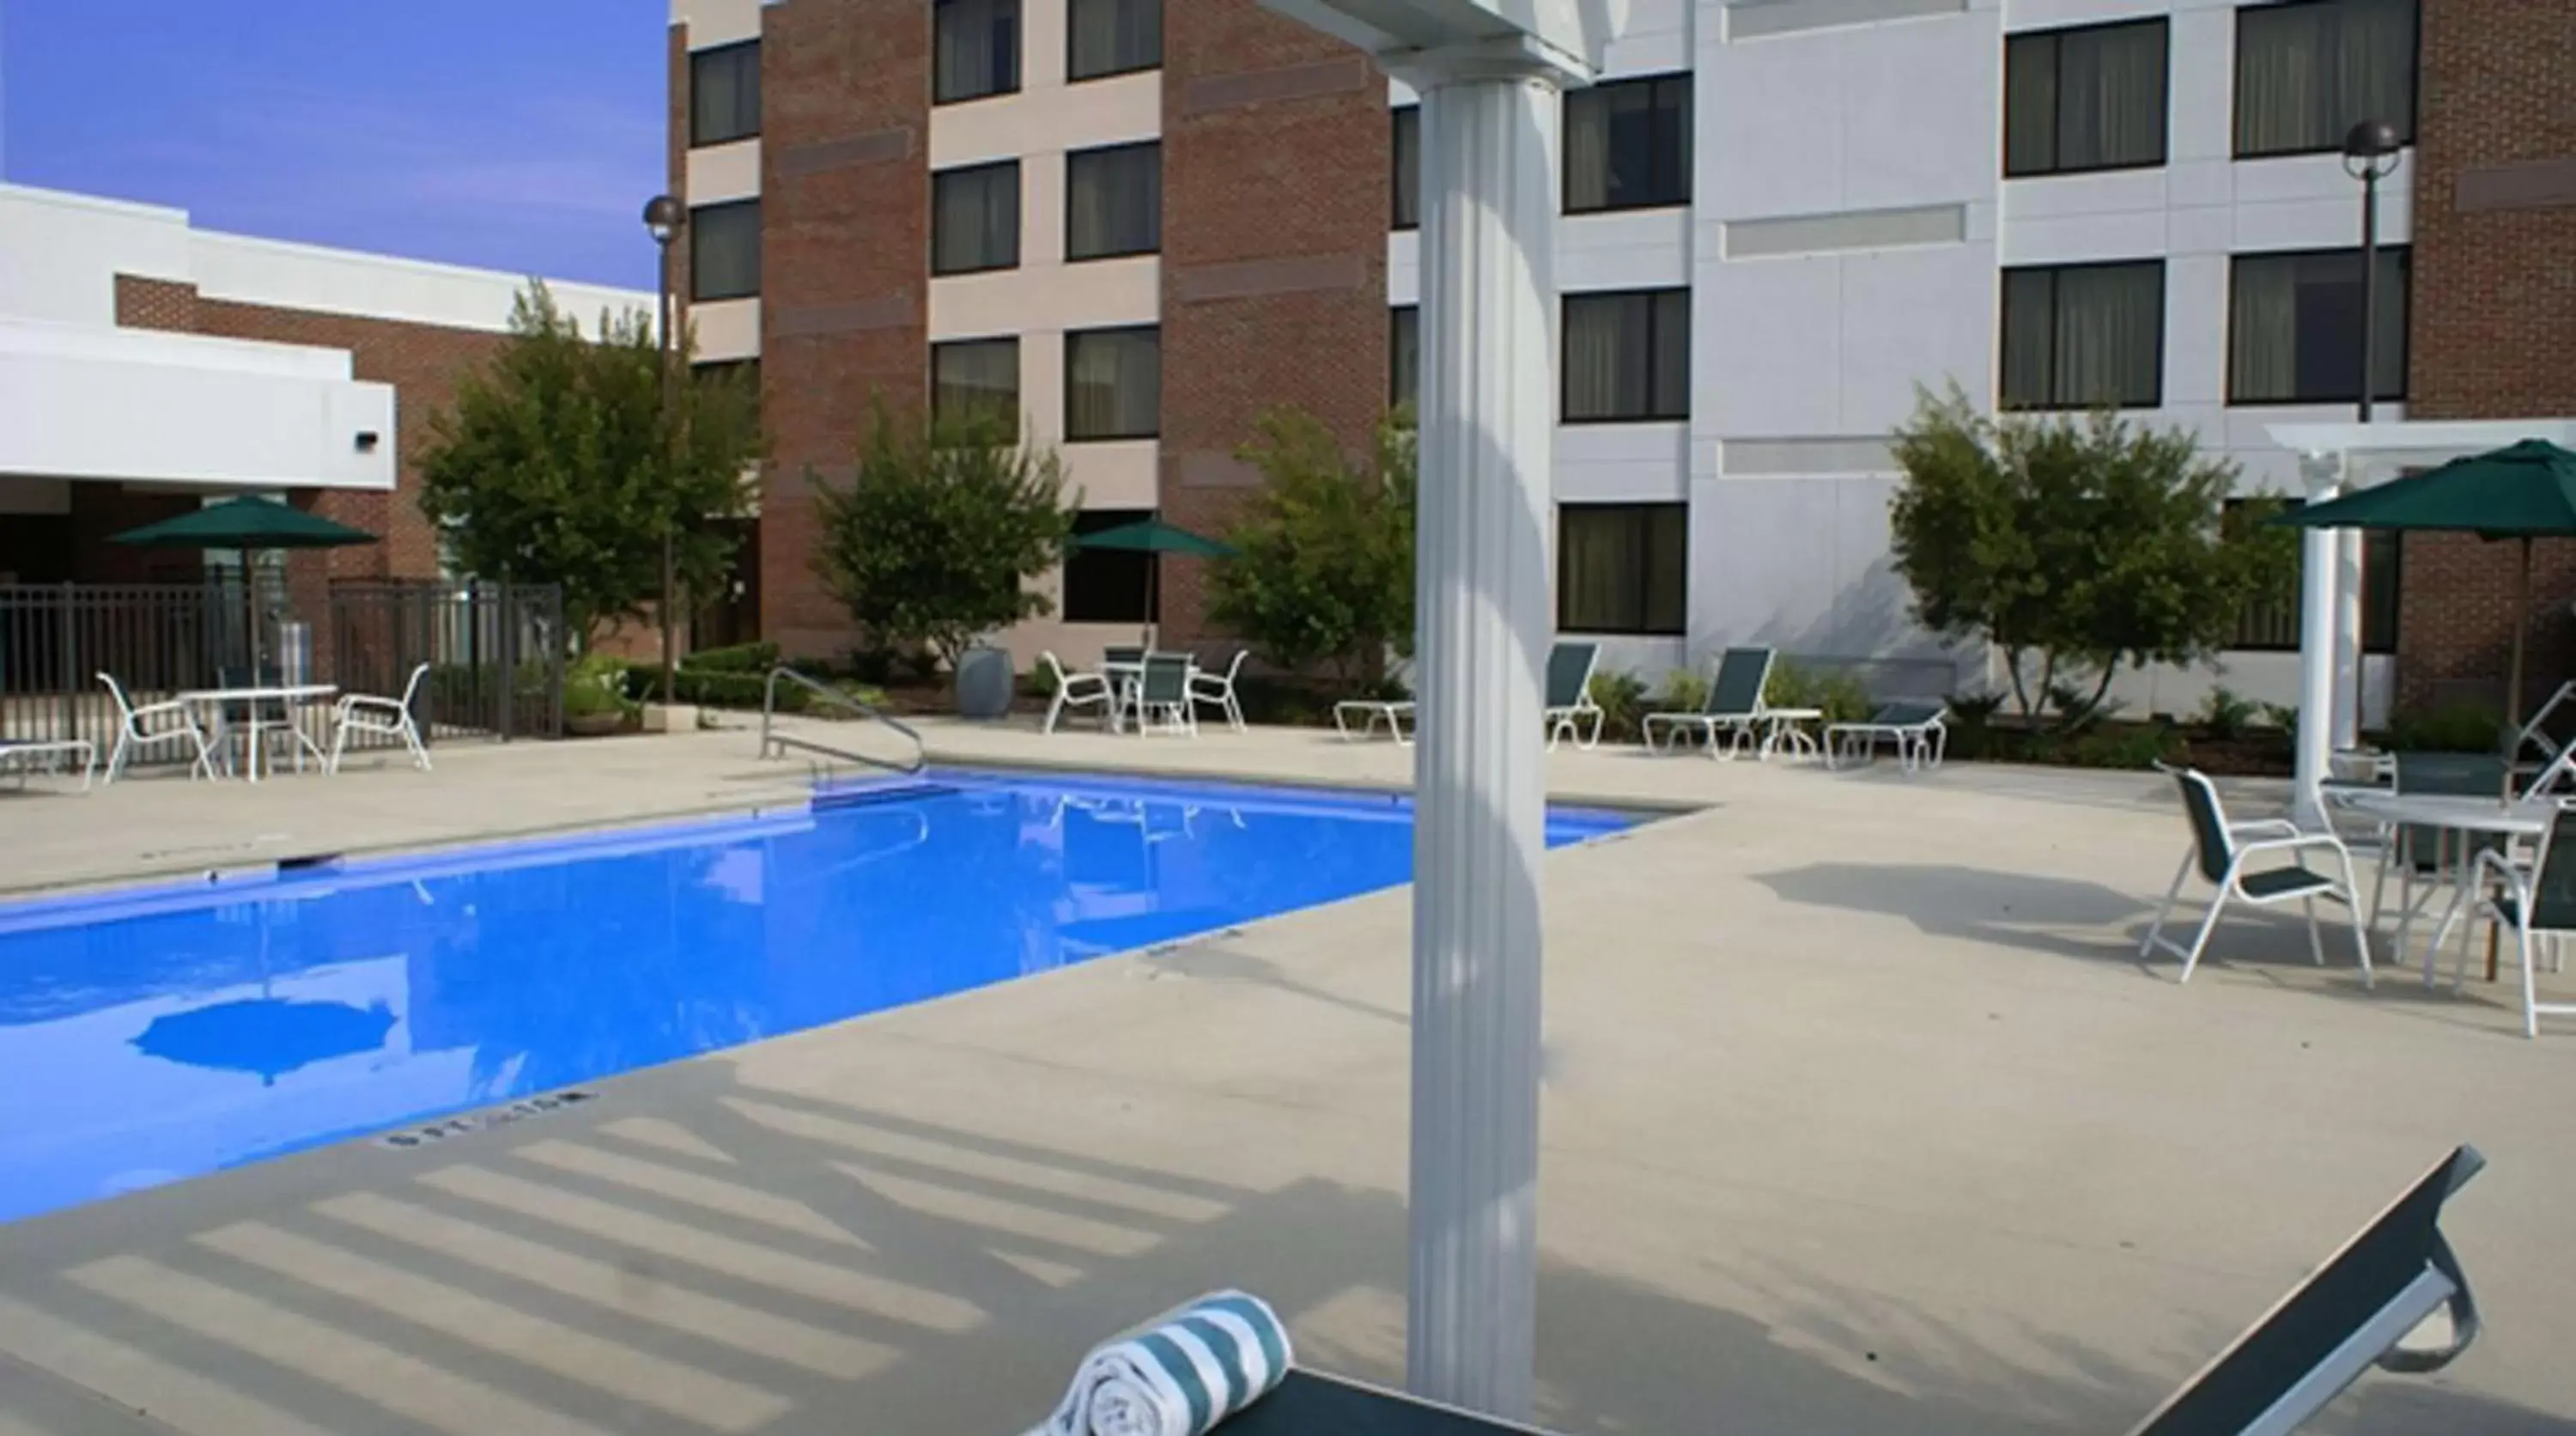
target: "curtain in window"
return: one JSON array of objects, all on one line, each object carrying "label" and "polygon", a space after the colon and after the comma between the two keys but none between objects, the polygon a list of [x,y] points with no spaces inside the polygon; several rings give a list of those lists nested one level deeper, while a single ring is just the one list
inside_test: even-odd
[{"label": "curtain in window", "polygon": [[2057,273],[2052,389],[2056,402],[2067,405],[2144,407],[2154,405],[2160,393],[2159,354],[2163,312],[2163,277],[2161,264],[2074,267]]},{"label": "curtain in window", "polygon": [[1654,295],[1651,308],[1653,332],[1649,351],[1651,368],[1647,416],[1657,418],[1685,418],[1689,411],[1690,351],[1690,290],[1663,291]]},{"label": "curtain in window", "polygon": [[1161,63],[1163,0],[1072,0],[1068,16],[1069,33],[1068,74],[1072,81],[1152,67]]},{"label": "curtain in window", "polygon": [[2229,398],[2240,401],[2286,400],[2296,397],[2298,368],[2299,269],[2295,256],[2239,256],[2231,270]]},{"label": "curtain in window", "polygon": [[934,176],[933,273],[945,274],[1012,266],[1018,262],[1020,222],[1019,205],[1020,176],[1017,161],[1003,164],[942,172]]},{"label": "curtain in window", "polygon": [[1125,254],[1151,253],[1159,248],[1161,205],[1159,144],[1142,144],[1070,154],[1067,173],[1067,258],[1075,260]]},{"label": "curtain in window", "polygon": [[2057,80],[2058,166],[2069,170],[2162,162],[2166,145],[2166,108],[2167,26],[2161,21],[2149,24],[2128,24],[2074,32],[2062,36]]},{"label": "curtain in window", "polygon": [[1634,417],[1644,409],[1648,362],[1649,297],[1644,295],[1580,295],[1567,297],[1562,306],[1564,417],[1570,421]]},{"label": "curtain in window", "polygon": [[1682,76],[1616,82],[1570,93],[1564,98],[1564,210],[1569,213],[1681,203],[1689,197],[1690,79]]},{"label": "curtain in window", "polygon": [[1999,383],[2001,405],[2006,408],[2044,408],[2054,403],[2055,271],[2046,269],[2007,269],[2002,276],[2002,327]]},{"label": "curtain in window", "polygon": [[1005,420],[1016,437],[1019,419],[1019,352],[1016,338],[945,343],[934,346],[932,406],[935,414],[955,417],[986,410]]},{"label": "curtain in window", "polygon": [[1569,92],[1565,97],[1563,110],[1564,208],[1569,213],[1604,209],[1610,205],[1612,192],[1612,128],[1609,113],[1599,88]]},{"label": "curtain in window", "polygon": [[1017,90],[1019,82],[1018,46],[1019,0],[936,0],[935,99],[952,101]]},{"label": "curtain in window", "polygon": [[691,57],[690,100],[692,115],[692,143],[700,146],[724,143],[758,134],[760,128],[759,51],[757,41],[697,53]]},{"label": "curtain in window", "polygon": [[1615,633],[1635,631],[1643,625],[1637,580],[1646,563],[1641,531],[1626,508],[1567,506],[1560,508],[1558,568],[1559,629],[1569,632]]},{"label": "curtain in window", "polygon": [[761,227],[758,201],[744,201],[704,207],[692,211],[689,226],[689,249],[692,298],[703,302],[757,296],[761,286]]},{"label": "curtain in window", "polygon": [[1392,159],[1393,189],[1391,226],[1399,230],[1417,227],[1421,220],[1420,197],[1420,111],[1418,106],[1407,106],[1392,111]]},{"label": "curtain in window", "polygon": [[1160,394],[1159,331],[1148,329],[1068,334],[1066,362],[1066,437],[1070,440],[1150,437],[1158,432]]},{"label": "curtain in window", "polygon": [[1420,390],[1419,311],[1417,307],[1408,306],[1391,309],[1390,366],[1390,404],[1418,403]]},{"label": "curtain in window", "polygon": [[[2358,252],[2239,256],[2231,273],[2229,398],[2238,402],[2348,402],[2358,397],[2361,283]],[[2375,397],[2394,400],[2404,395],[2407,357],[2407,252],[2385,248],[2379,255],[2378,317],[2374,339]]]},{"label": "curtain in window", "polygon": [[2006,50],[2005,171],[2007,175],[2042,174],[2058,170],[2058,35],[2052,32],[2010,36]]},{"label": "curtain in window", "polygon": [[2235,138],[2239,156],[2335,149],[2353,123],[2374,118],[2396,126],[2401,136],[2412,136],[2416,55],[2416,0],[2317,0],[2313,3],[2251,7],[2238,12]]}]

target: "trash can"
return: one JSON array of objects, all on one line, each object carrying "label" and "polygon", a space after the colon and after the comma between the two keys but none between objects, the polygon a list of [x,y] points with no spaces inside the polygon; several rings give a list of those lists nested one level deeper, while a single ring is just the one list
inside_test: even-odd
[{"label": "trash can", "polygon": [[1011,708],[1016,677],[1011,656],[1007,650],[993,647],[975,647],[957,657],[955,673],[957,710],[960,717],[971,719],[995,719],[1007,716]]},{"label": "trash can", "polygon": [[276,640],[272,655],[280,686],[294,687],[312,684],[314,667],[311,629],[309,623],[298,621],[280,621],[276,626]]}]

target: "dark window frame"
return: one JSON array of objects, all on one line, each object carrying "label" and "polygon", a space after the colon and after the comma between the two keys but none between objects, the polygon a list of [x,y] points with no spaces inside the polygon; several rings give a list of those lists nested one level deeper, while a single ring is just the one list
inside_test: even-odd
[{"label": "dark window frame", "polygon": [[1647,304],[1647,327],[1644,339],[1647,361],[1643,412],[1576,416],[1572,411],[1573,368],[1565,362],[1563,348],[1570,328],[1564,310],[1581,303],[1643,297],[1655,302],[1659,296],[1684,295],[1681,307],[1686,335],[1692,322],[1690,285],[1610,290],[1586,290],[1561,293],[1557,332],[1559,383],[1558,423],[1563,426],[1687,422],[1691,416],[1692,400],[1690,367],[1694,359],[1687,343],[1683,349],[1684,375],[1681,387],[1682,405],[1678,412],[1663,412],[1654,407],[1659,375],[1653,361],[1659,348],[1657,315],[1662,307],[1660,301]]},{"label": "dark window frame", "polygon": [[[1065,156],[1064,217],[1063,253],[1067,265],[1111,259],[1158,254],[1162,251],[1162,141],[1157,138],[1089,147],[1068,151]],[[1143,247],[1077,252],[1074,242],[1074,169],[1077,160],[1088,157],[1144,151],[1155,151],[1155,207],[1151,242]]]},{"label": "dark window frame", "polygon": [[[1069,330],[1064,333],[1063,374],[1063,443],[1125,442],[1160,439],[1162,411],[1162,366],[1161,325],[1157,323],[1103,326]],[[1076,366],[1074,352],[1077,341],[1095,336],[1149,334],[1155,337],[1157,392],[1151,428],[1139,432],[1088,433],[1076,434],[1074,430]]]},{"label": "dark window frame", "polygon": [[1164,66],[1164,24],[1167,20],[1167,6],[1155,0],[1158,16],[1155,55],[1150,61],[1113,68],[1087,72],[1079,71],[1075,65],[1074,37],[1078,27],[1072,12],[1086,0],[1067,0],[1066,50],[1065,59],[1068,86],[1158,70]]},{"label": "dark window frame", "polygon": [[931,102],[934,107],[1014,95],[1023,91],[1026,73],[1026,8],[1022,0],[992,0],[1010,6],[1012,35],[1010,73],[1007,82],[990,89],[966,94],[942,94],[940,88],[938,28],[942,15],[948,12],[947,0],[932,0]]},{"label": "dark window frame", "polygon": [[[1395,106],[1390,112],[1390,144],[1391,172],[1389,226],[1393,232],[1417,231],[1421,225],[1421,201],[1420,104]],[[1411,152],[1411,164],[1405,163],[1408,147]],[[1406,137],[1408,128],[1411,136],[1409,146]]]},{"label": "dark window frame", "polygon": [[2003,376],[2010,368],[2006,347],[2012,334],[2012,286],[2007,276],[2018,273],[2041,273],[2050,276],[2051,346],[2047,367],[2053,382],[2056,368],[2058,277],[2070,272],[2153,268],[2157,279],[2157,319],[2152,366],[2153,388],[2147,399],[2132,401],[2125,398],[2109,407],[2125,411],[2162,408],[2169,325],[2169,269],[2164,256],[2150,259],[2123,259],[2059,264],[2006,266],[1999,274],[1996,397],[1998,410],[2023,413],[2088,412],[2105,406],[2101,402],[2054,397],[2042,403],[2019,404],[2006,401]]},{"label": "dark window frame", "polygon": [[[754,197],[699,206],[690,209],[687,230],[689,259],[688,294],[691,303],[713,303],[759,298],[763,290],[765,233],[760,214],[760,199]],[[733,215],[745,213],[751,214],[752,281],[748,289],[711,292],[704,285],[701,266],[706,252],[699,239],[706,231],[706,217],[712,214]]]},{"label": "dark window frame", "polygon": [[[1419,403],[1420,353],[1419,304],[1389,306],[1389,407]],[[1404,332],[1408,323],[1412,326],[1414,383],[1409,393],[1397,356],[1402,352]]]},{"label": "dark window frame", "polygon": [[[2403,608],[2406,556],[2403,532],[2375,530],[2364,532],[2362,631],[2364,655],[2384,657],[2396,655]],[[2239,615],[2236,632],[2221,651],[2232,653],[2297,653],[2303,622],[2303,585],[2294,573],[2281,592],[2254,597]],[[2260,498],[2229,499],[2223,504],[2227,522],[2239,522],[2237,515]],[[2302,500],[2288,499],[2289,508],[2297,508]]]},{"label": "dark window frame", "polygon": [[[1068,553],[1060,575],[1062,622],[1133,626],[1159,622],[1162,587],[1152,573],[1160,555],[1145,551],[1072,548]],[[1071,531],[1074,537],[1153,519],[1157,512],[1147,509],[1084,509],[1075,514]]]},{"label": "dark window frame", "polygon": [[[2170,162],[2172,138],[2173,57],[2170,16],[2158,16],[2013,32],[2005,36],[2002,151],[2002,174],[2005,180],[2108,173],[2166,167]],[[2044,166],[2015,166],[2010,145],[2013,88],[2011,78],[2016,48],[2049,42],[2053,98],[2063,95],[2063,42],[2066,36],[2151,27],[2163,31],[2163,64],[2160,78],[2158,142],[2155,158],[2068,165],[2063,160],[2062,105],[2050,117],[2052,161]]]},{"label": "dark window frame", "polygon": [[[1021,267],[1022,231],[1024,225],[1025,183],[1018,158],[950,167],[932,171],[929,218],[930,272],[935,278],[1013,270]],[[1010,254],[1007,260],[951,267],[941,263],[939,188],[942,180],[953,177],[983,176],[1005,170],[1011,171],[1014,215]]]},{"label": "dark window frame", "polygon": [[[730,144],[759,137],[762,132],[763,111],[757,100],[760,82],[759,39],[753,39],[689,52],[690,111],[689,116],[690,148],[699,148]],[[749,129],[711,137],[703,133],[705,112],[700,105],[699,67],[711,58],[739,59],[746,50],[751,54],[752,87],[755,97]]]},{"label": "dark window frame", "polygon": [[1013,357],[1013,389],[1006,416],[1014,442],[1021,436],[1026,405],[1020,379],[1024,369],[1023,336],[1006,334],[965,337],[933,341],[928,348],[928,408],[933,421],[946,416],[938,402],[941,389],[939,362],[942,353],[968,349],[1008,347]]},{"label": "dark window frame", "polygon": [[[2228,282],[2223,339],[2225,346],[2224,402],[2228,407],[2262,408],[2338,406],[2358,403],[2358,391],[2322,397],[2242,398],[2236,352],[2238,266],[2246,261],[2291,260],[2349,255],[2358,260],[2362,251],[2357,246],[2233,252],[2229,255]],[[2382,257],[2395,256],[2399,279],[2405,286],[2405,303],[2400,310],[2402,321],[2396,338],[2399,344],[2396,388],[2374,394],[2373,404],[2406,403],[2411,381],[2413,297],[2412,244],[2382,244],[2377,248]],[[2374,336],[2378,343],[2385,343],[2387,335]]]},{"label": "dark window frame", "polygon": [[[1694,182],[1693,167],[1696,96],[1693,71],[1685,70],[1616,79],[1565,92],[1561,100],[1560,143],[1565,146],[1560,161],[1561,214],[1572,216],[1686,207],[1693,203]],[[1571,133],[1571,108],[1579,104],[1608,104],[1605,97],[1636,88],[1649,91],[1649,113],[1659,113],[1660,92],[1670,89],[1680,91],[1679,129],[1666,143],[1679,151],[1672,177],[1677,193],[1630,200],[1607,198],[1599,205],[1577,206],[1570,197],[1574,155],[1563,137]],[[1660,144],[1649,148],[1654,161],[1668,160]]]},{"label": "dark window frame", "polygon": [[[2343,136],[2338,134],[2313,145],[2272,149],[2245,149],[2238,129],[2246,51],[2242,37],[2248,17],[2259,12],[2272,12],[2341,4],[2347,0],[2281,0],[2277,2],[2237,5],[2231,39],[2229,128],[2231,160],[2240,161],[2289,158],[2340,153]],[[2423,17],[2421,0],[2412,5],[2414,24],[2409,56],[2412,68],[2406,114],[2382,118],[2397,130],[2402,148],[2411,148],[2416,142],[2422,99],[2423,65]]]},{"label": "dark window frame", "polygon": [[[1558,502],[1555,514],[1555,539],[1560,559],[1555,566],[1554,616],[1559,633],[1623,637],[1687,637],[1691,572],[1689,537],[1689,503],[1685,500],[1657,500],[1653,501]],[[1642,565],[1634,576],[1637,627],[1576,624],[1569,611],[1563,554],[1568,513],[1632,517],[1639,526],[1639,551],[1651,550],[1651,526],[1660,516],[1673,515],[1681,525],[1681,557],[1676,576],[1680,589],[1674,605],[1675,613],[1670,627],[1655,624],[1652,567]]]}]

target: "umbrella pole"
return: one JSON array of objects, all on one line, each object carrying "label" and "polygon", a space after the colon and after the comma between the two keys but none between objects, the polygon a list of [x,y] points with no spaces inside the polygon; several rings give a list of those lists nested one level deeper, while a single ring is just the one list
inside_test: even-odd
[{"label": "umbrella pole", "polygon": [[1149,552],[1147,556],[1148,581],[1146,587],[1146,608],[1144,634],[1145,647],[1148,653],[1154,652],[1159,636],[1159,627],[1155,602],[1158,590],[1161,553]]},{"label": "umbrella pole", "polygon": [[253,564],[253,551],[246,546],[239,551],[241,569],[245,591],[246,646],[248,657],[248,682],[254,686],[258,683],[259,661],[259,641],[258,604],[256,590],[256,574]]},{"label": "umbrella pole", "polygon": [[2505,711],[2506,741],[2514,745],[2507,754],[2508,763],[2519,757],[2518,737],[2522,720],[2527,628],[2531,601],[2532,538],[2526,536],[2521,539],[2514,616],[2514,624]]}]

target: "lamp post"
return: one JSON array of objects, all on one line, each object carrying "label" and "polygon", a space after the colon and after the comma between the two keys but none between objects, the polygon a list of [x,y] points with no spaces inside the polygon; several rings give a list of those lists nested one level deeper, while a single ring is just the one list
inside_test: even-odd
[{"label": "lamp post", "polygon": [[[647,202],[642,219],[659,249],[657,340],[661,390],[662,456],[666,469],[672,464],[677,401],[674,363],[674,298],[673,243],[686,225],[686,207],[670,194],[659,194]],[[657,607],[660,631],[661,665],[659,696],[666,711],[676,705],[674,612],[677,589],[675,554],[676,516],[666,510],[661,517],[660,592]]]},{"label": "lamp post", "polygon": [[[2378,205],[2380,181],[2393,172],[2400,158],[2401,140],[2394,127],[2383,121],[2365,120],[2349,129],[2342,146],[2344,168],[2362,187],[2361,255],[2360,378],[2355,418],[2365,426],[2373,420],[2379,338]],[[2334,715],[2334,743],[2341,748],[2359,744],[2364,700],[2366,661],[2362,630],[2363,542],[2360,533],[2347,530],[2336,536],[2336,613],[2338,661],[2348,654],[2352,671],[2343,687],[2349,694],[2349,724],[2340,712]],[[2348,485],[2357,477],[2347,456],[2345,481]]]}]

